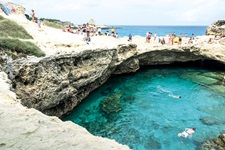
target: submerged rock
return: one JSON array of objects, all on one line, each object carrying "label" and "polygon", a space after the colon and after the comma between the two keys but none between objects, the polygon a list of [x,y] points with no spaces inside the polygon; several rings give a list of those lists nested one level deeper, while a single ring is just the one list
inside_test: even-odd
[{"label": "submerged rock", "polygon": [[120,101],[122,94],[120,93],[113,93],[113,94],[107,97],[101,102],[102,110],[108,114],[115,112],[115,113],[120,111],[121,109],[122,111],[122,104],[121,106]]},{"label": "submerged rock", "polygon": [[213,85],[209,87],[211,88],[209,89],[211,89],[217,92],[217,93],[225,95],[225,86],[223,85]]},{"label": "submerged rock", "polygon": [[206,74],[192,73],[190,74],[188,74],[182,75],[182,77],[190,80],[198,84],[205,85],[209,85],[214,84],[218,82],[218,79],[208,75],[205,73]]},{"label": "submerged rock", "polygon": [[201,117],[199,120],[204,124],[209,125],[213,125],[224,124],[225,122],[225,121],[224,121],[217,119],[216,119],[212,117]]},{"label": "submerged rock", "polygon": [[225,148],[225,134],[220,135],[218,138],[215,138],[213,139],[202,143],[200,147],[200,150],[224,150]]},{"label": "submerged rock", "polygon": [[161,145],[159,141],[158,143],[158,140],[154,139],[151,137],[149,137],[149,139],[145,144],[144,146],[145,148],[150,150],[151,149],[161,149]]}]

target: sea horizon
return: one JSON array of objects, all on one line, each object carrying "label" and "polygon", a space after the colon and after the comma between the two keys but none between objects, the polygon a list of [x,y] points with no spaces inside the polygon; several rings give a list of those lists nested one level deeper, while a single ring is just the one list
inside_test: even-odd
[{"label": "sea horizon", "polygon": [[176,33],[174,34],[178,35],[182,34],[182,36],[188,35],[189,38],[193,34],[196,36],[201,36],[205,35],[206,29],[208,26],[197,25],[193,26],[195,25],[188,26],[190,25],[158,25],[160,26],[154,25],[109,25],[106,27],[108,27],[107,29],[103,29],[102,31],[104,34],[107,30],[110,32],[111,32],[110,27],[114,27],[115,29],[115,33],[118,33],[120,37],[129,36],[127,35],[131,34],[134,36],[140,36],[145,37],[147,32],[151,32],[153,34],[152,36],[156,33],[157,36],[165,36],[169,34]]},{"label": "sea horizon", "polygon": [[131,25],[127,24],[129,25],[104,25],[109,27],[114,26],[112,27],[117,26],[204,26],[208,27],[210,25]]}]

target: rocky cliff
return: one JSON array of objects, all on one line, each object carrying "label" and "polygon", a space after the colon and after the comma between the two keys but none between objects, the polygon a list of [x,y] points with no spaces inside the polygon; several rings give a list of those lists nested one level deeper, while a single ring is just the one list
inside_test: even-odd
[{"label": "rocky cliff", "polygon": [[130,147],[119,144],[113,140],[108,139],[94,136],[89,133],[86,129],[69,121],[63,123],[58,117],[50,117],[40,112],[35,109],[29,109],[21,105],[16,97],[16,94],[10,91],[11,87],[11,81],[8,79],[6,73],[0,72],[0,130],[0,150],[22,150],[26,149],[33,150],[58,149],[63,150],[63,149],[70,150],[100,150],[104,149],[111,150],[129,150]]},{"label": "rocky cliff", "polygon": [[214,35],[221,36],[225,37],[225,20],[220,20],[216,21],[209,26],[207,27],[206,31],[206,35]]},{"label": "rocky cliff", "polygon": [[[27,148],[36,149],[51,148],[53,143],[57,142],[54,148],[64,149],[62,148],[73,149],[91,149],[95,150],[100,149],[130,149],[127,147],[119,144],[114,141],[98,137],[94,137],[81,127],[69,122],[64,123],[55,117],[49,117],[37,111],[37,109],[46,114],[60,117],[68,113],[88,95],[92,91],[103,84],[112,74],[117,74],[134,72],[140,68],[140,66],[149,65],[170,64],[176,62],[183,62],[201,60],[215,60],[225,64],[225,47],[217,44],[208,46],[179,46],[173,47],[169,46],[143,47],[131,44],[124,44],[114,48],[109,48],[89,50],[84,50],[78,53],[73,52],[69,53],[60,54],[43,58],[30,57],[6,62],[3,67],[8,76],[12,80],[6,81],[12,84],[12,88],[16,92],[17,96],[12,93],[13,96],[2,94],[6,91],[0,91],[0,96],[1,100],[0,107],[1,126],[0,147],[7,148]],[[219,141],[213,143],[210,141],[202,144],[202,150],[212,146]],[[19,103],[17,98],[20,98],[22,104],[33,109],[28,109],[24,107]],[[7,126],[12,120],[18,123]],[[8,100],[10,96],[14,100]],[[29,124],[29,126],[22,126],[25,124]],[[50,132],[49,136],[45,133]],[[24,140],[28,138],[29,142]],[[12,135],[10,131],[14,131]],[[41,144],[37,140],[43,142]],[[54,139],[51,138],[53,135]]]},{"label": "rocky cliff", "polygon": [[[67,114],[71,111],[92,91],[100,86],[113,74],[118,74],[134,72],[138,70],[140,66],[151,65],[170,64],[176,62],[183,62],[201,60],[216,60],[225,63],[225,53],[221,52],[217,54],[214,50],[206,47],[184,46],[173,48],[175,47],[157,47],[150,49],[138,50],[135,44],[127,45],[123,44],[114,49],[107,49],[85,50],[79,53],[80,54],[74,53],[64,54],[48,57],[41,59],[33,58],[16,60],[6,66],[4,69],[13,83],[13,87],[22,104],[30,108],[34,108],[48,115],[61,117]],[[220,46],[216,51],[222,50]]]}]

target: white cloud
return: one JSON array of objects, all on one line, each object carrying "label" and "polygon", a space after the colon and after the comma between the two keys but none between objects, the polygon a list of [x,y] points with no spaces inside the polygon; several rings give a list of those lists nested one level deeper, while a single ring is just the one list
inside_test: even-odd
[{"label": "white cloud", "polygon": [[38,17],[49,18],[72,21],[73,22],[79,24],[86,22],[91,18],[95,19],[97,24],[122,24],[126,25],[129,24],[138,25],[136,24],[145,25],[206,25],[210,24],[218,19],[225,19],[224,12],[225,0],[159,0],[154,1],[146,0],[82,0],[75,0],[77,1],[69,0],[47,0],[49,1],[41,0],[36,1],[20,0],[11,0],[12,2],[23,5],[27,10],[28,15],[31,9],[34,9]]}]

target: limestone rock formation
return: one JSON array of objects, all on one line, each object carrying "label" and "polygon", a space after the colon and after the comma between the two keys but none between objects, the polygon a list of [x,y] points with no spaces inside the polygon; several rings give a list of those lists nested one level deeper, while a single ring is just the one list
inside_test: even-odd
[{"label": "limestone rock formation", "polygon": [[[136,49],[133,49],[133,47],[121,46],[117,49],[102,49],[93,51],[89,50],[83,51],[77,55],[77,53],[60,55],[52,57],[47,57],[43,59],[32,58],[30,59],[20,59],[8,64],[4,69],[8,74],[10,78],[13,82],[13,86],[17,94],[21,99],[22,104],[30,108],[34,108],[40,110],[46,114],[60,117],[68,113],[73,110],[75,106],[79,104],[89,93],[103,84],[113,73],[118,65],[124,60],[125,61],[127,57],[129,57],[136,53]],[[123,51],[124,47],[128,49],[125,51]],[[118,55],[117,50],[120,54],[120,58]],[[125,69],[131,71],[131,69]]]},{"label": "limestone rock formation", "polygon": [[213,35],[224,36],[225,38],[225,20],[219,20],[215,22],[211,24],[211,25],[207,27],[206,31],[206,35]]},{"label": "limestone rock formation", "polygon": [[113,140],[108,139],[94,136],[90,134],[87,130],[82,127],[75,124],[69,121],[63,122],[57,117],[50,117],[45,115],[39,111],[33,109],[29,109],[21,105],[16,98],[16,94],[10,91],[10,81],[5,73],[0,72],[0,130],[0,149],[8,150],[19,149],[35,149],[33,150],[48,149],[89,150],[101,150],[105,149],[110,150],[129,150],[130,147],[119,144]]},{"label": "limestone rock formation", "polygon": [[101,103],[102,109],[105,113],[109,114],[112,113],[116,113],[120,111],[121,109],[122,111],[122,105],[120,104],[120,100],[122,96],[122,94],[120,93],[114,93],[110,95],[104,99]]},{"label": "limestone rock formation", "polygon": [[[171,48],[171,49],[160,47],[151,48],[143,51],[138,51],[135,45],[118,45],[118,49],[108,49],[86,50],[79,53],[63,54],[40,59],[34,58],[17,60],[10,63],[3,70],[8,73],[9,77],[12,81],[16,93],[21,100],[22,104],[30,108],[35,108],[48,115],[62,117],[70,112],[92,91],[100,86],[113,74],[117,74],[134,72],[140,68],[140,66],[150,65],[169,64],[176,62],[182,62],[212,59],[225,63],[225,54],[220,53],[220,55],[214,51],[209,53],[210,49],[206,47],[177,47],[177,49]],[[222,49],[218,48],[217,51],[225,51]]]},{"label": "limestone rock formation", "polygon": [[218,150],[224,150],[225,148],[225,134],[220,135],[218,138],[215,138],[211,140],[205,142],[201,144],[201,145],[200,149],[203,150],[215,150],[213,149]]}]

